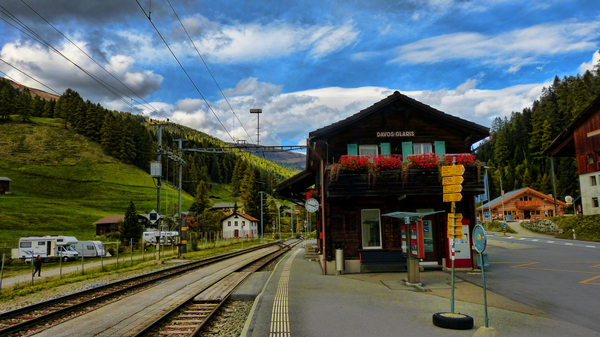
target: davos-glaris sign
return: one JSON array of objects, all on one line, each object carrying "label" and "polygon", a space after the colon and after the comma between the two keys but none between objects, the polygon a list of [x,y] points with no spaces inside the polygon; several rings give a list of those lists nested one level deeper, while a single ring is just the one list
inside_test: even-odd
[{"label": "davos-glaris sign", "polygon": [[415,135],[415,131],[393,131],[389,132],[378,132],[376,133],[378,138],[387,137],[414,137]]}]

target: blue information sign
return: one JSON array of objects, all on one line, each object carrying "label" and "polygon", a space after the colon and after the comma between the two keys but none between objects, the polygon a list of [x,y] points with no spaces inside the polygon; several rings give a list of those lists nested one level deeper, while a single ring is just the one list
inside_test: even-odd
[{"label": "blue information sign", "polygon": [[490,217],[490,213],[488,212],[484,212],[484,217],[485,219],[489,219]]}]

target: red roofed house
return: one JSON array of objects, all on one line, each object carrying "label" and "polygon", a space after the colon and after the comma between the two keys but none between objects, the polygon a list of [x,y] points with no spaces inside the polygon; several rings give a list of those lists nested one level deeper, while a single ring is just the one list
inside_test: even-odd
[{"label": "red roofed house", "polygon": [[253,217],[246,214],[240,213],[234,213],[222,219],[223,233],[223,238],[242,238],[244,237],[253,238],[258,236],[258,224],[259,220]]}]

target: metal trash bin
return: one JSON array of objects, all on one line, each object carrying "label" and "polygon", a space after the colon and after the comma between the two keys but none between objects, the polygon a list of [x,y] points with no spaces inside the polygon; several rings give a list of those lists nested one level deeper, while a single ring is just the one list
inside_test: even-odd
[{"label": "metal trash bin", "polygon": [[337,274],[343,274],[343,272],[345,268],[344,255],[343,249],[336,249],[336,270]]}]

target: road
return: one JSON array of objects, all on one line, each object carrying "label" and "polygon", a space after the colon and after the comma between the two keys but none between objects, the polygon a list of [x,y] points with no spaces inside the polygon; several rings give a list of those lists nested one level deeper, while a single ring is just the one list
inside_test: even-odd
[{"label": "road", "polygon": [[[519,229],[520,234],[509,234],[505,237],[500,233],[488,233],[488,245],[485,251],[490,257],[490,267],[485,271],[487,289],[516,301],[529,305],[544,311],[559,319],[600,332],[600,321],[597,316],[600,309],[600,243],[555,239],[551,236],[538,234],[525,233]],[[481,285],[481,273],[463,272],[458,276]]]}]

